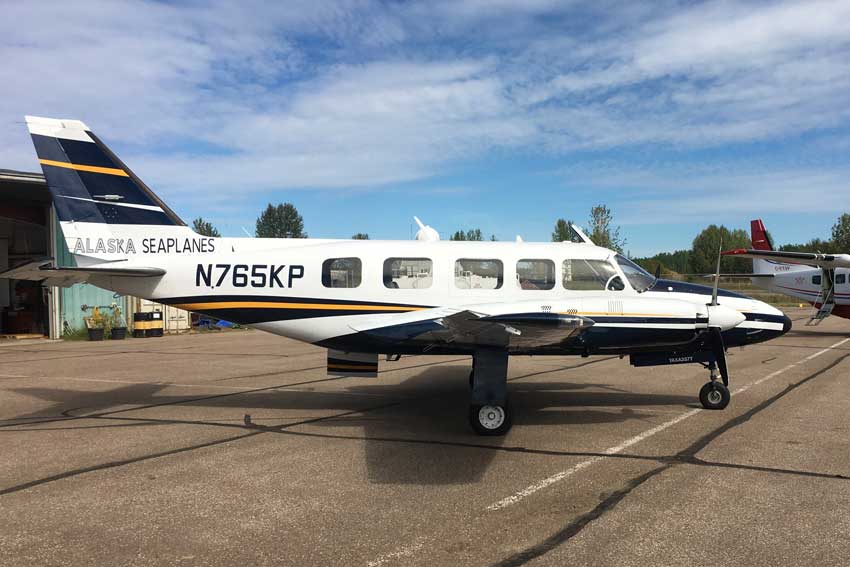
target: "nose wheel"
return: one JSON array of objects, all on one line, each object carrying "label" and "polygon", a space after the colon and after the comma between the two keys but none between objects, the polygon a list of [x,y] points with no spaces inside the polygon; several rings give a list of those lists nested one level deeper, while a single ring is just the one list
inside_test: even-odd
[{"label": "nose wheel", "polygon": [[700,389],[699,398],[702,405],[705,409],[714,410],[721,410],[727,407],[730,401],[730,393],[728,388],[723,383],[716,381],[709,381]]},{"label": "nose wheel", "polygon": [[705,409],[714,410],[722,410],[728,406],[730,399],[730,392],[728,388],[728,373],[724,372],[725,364],[725,359],[722,366],[718,366],[717,362],[711,362],[708,367],[710,371],[710,381],[705,384],[700,390],[699,395],[700,402]]}]

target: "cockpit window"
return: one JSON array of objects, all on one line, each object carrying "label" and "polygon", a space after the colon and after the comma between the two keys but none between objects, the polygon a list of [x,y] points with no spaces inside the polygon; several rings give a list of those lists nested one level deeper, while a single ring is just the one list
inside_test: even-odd
[{"label": "cockpit window", "polygon": [[564,288],[570,290],[601,290],[618,291],[624,289],[624,285],[612,264],[605,260],[581,259],[567,259],[562,264]]},{"label": "cockpit window", "polygon": [[641,292],[645,291],[651,287],[657,279],[632,261],[617,253],[616,260],[631,285],[636,291]]}]

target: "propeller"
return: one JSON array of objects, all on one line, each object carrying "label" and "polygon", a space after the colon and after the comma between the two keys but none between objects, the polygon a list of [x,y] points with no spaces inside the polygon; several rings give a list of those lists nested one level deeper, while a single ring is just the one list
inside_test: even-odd
[{"label": "propeller", "polygon": [[[718,253],[714,278],[711,303],[708,304],[709,320],[708,336],[710,349],[716,361],[724,386],[728,386],[729,379],[725,348],[722,335],[722,327],[728,325],[733,321],[727,321],[730,315],[736,316],[741,319],[745,318],[740,313],[736,312],[732,314],[723,311],[732,311],[718,304],[718,295],[722,246],[722,239],[721,237]],[[734,328],[740,321],[731,325]]]},{"label": "propeller", "polygon": [[659,279],[661,275],[661,265],[659,262],[656,267],[654,277],[656,278],[654,279]]},{"label": "propeller", "polygon": [[717,299],[718,297],[719,280],[720,276],[720,267],[722,251],[722,236],[720,240],[716,264],[716,268],[714,276],[714,281],[712,295],[712,300],[709,306],[714,306],[718,305]]}]

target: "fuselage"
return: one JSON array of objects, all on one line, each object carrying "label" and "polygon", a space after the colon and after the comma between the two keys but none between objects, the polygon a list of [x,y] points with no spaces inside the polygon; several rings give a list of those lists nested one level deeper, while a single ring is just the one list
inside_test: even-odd
[{"label": "fuselage", "polygon": [[[793,297],[809,304],[820,306],[823,296],[823,283],[822,279],[826,273],[820,268],[816,268],[765,260],[758,260],[762,273],[771,273],[774,277],[764,278],[753,278],[753,284],[773,292]],[[835,306],[830,314],[840,317],[850,318],[850,269],[837,267],[834,271],[835,276],[834,299]]]},{"label": "fuselage", "polygon": [[[626,353],[687,348],[697,349],[708,323],[711,287],[656,280],[611,250],[583,243],[369,241],[347,240],[216,238],[201,237],[184,226],[178,236],[171,227],[163,237],[150,228],[125,227],[122,233],[125,237],[122,250],[114,254],[132,266],[154,266],[167,271],[162,278],[98,277],[91,283],[123,293],[131,294],[315,344],[348,351],[397,353],[416,352],[468,352],[471,348],[461,343],[435,345],[377,337],[368,330],[431,318],[435,309],[467,309],[486,316],[509,314],[564,314],[581,316],[593,321],[592,329],[555,346],[526,344],[510,349],[513,354],[591,354],[605,352]],[[780,310],[742,295],[721,291],[718,304],[743,316],[743,322],[723,331],[727,347],[766,341],[786,331],[790,324]],[[65,230],[70,249],[98,247],[81,222]],[[134,254],[126,253],[130,241]],[[101,259],[110,260],[108,249]]]}]

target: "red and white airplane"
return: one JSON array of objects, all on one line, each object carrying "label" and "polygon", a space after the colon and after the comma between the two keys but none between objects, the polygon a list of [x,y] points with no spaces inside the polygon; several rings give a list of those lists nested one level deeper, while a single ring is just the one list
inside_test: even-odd
[{"label": "red and white airplane", "polygon": [[751,236],[753,249],[736,249],[723,252],[724,255],[753,258],[753,272],[750,276],[754,284],[773,292],[790,296],[812,304],[816,309],[807,325],[816,325],[829,315],[850,318],[850,254],[831,254],[779,251],[774,250],[761,219],[751,220]]}]

